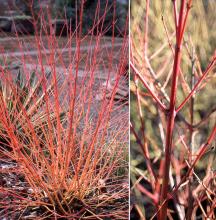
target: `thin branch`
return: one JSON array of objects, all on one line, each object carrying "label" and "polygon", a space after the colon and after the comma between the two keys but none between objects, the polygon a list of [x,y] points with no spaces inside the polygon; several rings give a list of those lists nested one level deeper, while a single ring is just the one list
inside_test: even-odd
[{"label": "thin branch", "polygon": [[[162,52],[164,48],[168,45],[169,45],[169,42],[164,42],[162,46],[161,46],[157,49],[156,50],[149,58],[149,60],[152,60],[153,59],[161,53],[159,52]],[[175,32],[173,32],[170,37],[170,40],[173,40],[171,39],[175,36]]]},{"label": "thin branch", "polygon": [[204,116],[197,124],[193,125],[192,126],[193,129],[195,129],[199,128],[199,126],[206,122],[210,116],[216,112],[216,107],[214,107],[214,108],[209,111],[209,112],[204,115]]},{"label": "thin branch", "polygon": [[146,12],[144,20],[145,24],[144,35],[144,56],[147,56],[148,42],[148,24],[149,8],[149,0],[146,0]]},{"label": "thin branch", "polygon": [[[193,186],[193,177],[192,175],[189,179],[188,190],[188,207],[186,216],[187,219],[191,219],[193,211],[193,209],[194,199],[192,194]],[[192,126],[189,130],[190,134],[189,135],[190,147],[189,145],[190,150],[189,161],[189,165],[191,164],[193,160],[194,146],[193,136],[194,132]],[[192,68],[191,73],[191,77],[190,82],[191,90],[194,86],[195,76],[195,67],[194,48],[192,48],[192,55],[190,56]],[[190,124],[193,125],[194,119],[194,102],[195,96],[192,96],[192,98],[190,101],[190,110],[189,108],[190,114]]]},{"label": "thin branch", "polygon": [[198,154],[197,155],[197,156],[190,167],[187,172],[183,177],[181,180],[173,190],[162,203],[160,206],[159,210],[153,215],[151,219],[155,219],[154,218],[164,207],[171,198],[174,198],[175,194],[179,191],[178,190],[185,182],[190,175],[196,164],[202,157],[208,149],[209,145],[210,146],[214,139],[216,135],[216,123],[206,142],[200,149]]},{"label": "thin branch", "polygon": [[137,184],[136,187],[140,192],[144,194],[153,201],[154,204],[157,204],[158,201],[156,200],[158,200],[156,196],[143,187],[141,184]]},{"label": "thin branch", "polygon": [[[170,102],[169,114],[168,118],[167,129],[166,139],[165,154],[164,164],[163,177],[162,188],[160,197],[161,201],[161,203],[166,200],[168,192],[169,177],[171,158],[171,154],[173,137],[173,133],[176,114],[175,108],[176,100],[177,89],[179,70],[180,69],[181,53],[182,41],[180,37],[181,30],[182,26],[184,11],[185,6],[186,2],[185,0],[182,0],[181,5],[179,17],[179,24],[177,32],[177,40],[176,44],[174,62],[173,69],[173,73],[171,89]],[[167,202],[162,209],[160,209],[159,215],[159,219],[162,220],[166,220],[167,216]]]},{"label": "thin branch", "polygon": [[136,139],[137,144],[139,144],[141,148],[141,149],[143,152],[144,157],[146,161],[147,167],[149,171],[150,174],[152,174],[150,175],[154,177],[154,182],[157,181],[157,176],[154,170],[151,162],[149,157],[146,153],[146,151],[144,145],[143,146],[142,142],[139,137],[135,130],[133,125],[132,124],[131,122],[130,124],[130,128]]},{"label": "thin branch", "polygon": [[177,7],[176,0],[173,0],[173,4],[174,16],[175,23],[176,35],[177,37],[178,20],[178,16]]},{"label": "thin branch", "polygon": [[160,108],[164,111],[168,110],[167,109],[166,107],[154,93],[149,86],[146,81],[136,68],[133,63],[130,62],[130,65],[132,69],[136,75],[148,91],[151,95],[155,101],[156,101]]},{"label": "thin branch", "polygon": [[177,112],[179,112],[193,95],[196,91],[198,88],[198,87],[203,81],[208,74],[213,68],[216,62],[216,56],[214,56],[212,60],[209,64],[207,68],[200,79],[198,81],[195,85],[194,87],[189,94],[179,106],[176,111]]}]

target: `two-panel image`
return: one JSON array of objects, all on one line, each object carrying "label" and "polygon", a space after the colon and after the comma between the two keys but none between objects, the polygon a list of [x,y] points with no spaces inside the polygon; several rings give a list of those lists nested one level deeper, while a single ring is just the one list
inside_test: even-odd
[{"label": "two-panel image", "polygon": [[59,220],[77,220],[81,219],[108,220],[216,220],[216,107],[215,97],[216,85],[216,0],[28,0],[0,0],[0,220]]}]

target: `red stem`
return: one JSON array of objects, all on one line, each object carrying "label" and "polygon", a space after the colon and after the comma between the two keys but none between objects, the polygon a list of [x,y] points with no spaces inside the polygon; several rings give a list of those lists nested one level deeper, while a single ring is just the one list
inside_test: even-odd
[{"label": "red stem", "polygon": [[[173,137],[173,132],[175,120],[176,112],[175,106],[176,102],[176,98],[178,79],[181,57],[181,49],[182,41],[181,34],[184,17],[183,18],[186,1],[184,0],[181,1],[181,6],[180,11],[178,24],[179,24],[176,37],[177,41],[176,44],[174,61],[173,72],[172,82],[171,89],[170,105],[168,118],[167,129],[166,139],[165,154],[163,176],[162,188],[160,197],[161,205],[167,198],[169,181],[169,177],[171,158],[172,143]],[[167,216],[167,203],[165,203],[163,207],[163,208],[160,209],[159,216],[158,216],[160,220],[166,220]]]},{"label": "red stem", "polygon": [[183,23],[183,25],[181,29],[181,32],[179,38],[180,36],[180,40],[182,40],[184,33],[186,25],[187,17],[188,19],[189,10],[190,10],[192,6],[191,7],[192,3],[192,0],[189,0],[187,4],[187,8]]}]

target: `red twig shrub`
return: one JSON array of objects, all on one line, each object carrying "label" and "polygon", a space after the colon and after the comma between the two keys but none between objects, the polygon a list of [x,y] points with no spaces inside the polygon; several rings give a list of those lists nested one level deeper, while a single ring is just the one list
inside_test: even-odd
[{"label": "red twig shrub", "polygon": [[[188,42],[185,39],[185,34],[186,28],[190,29],[191,23],[187,22],[192,6],[192,1],[188,0],[177,1],[173,1],[172,11],[173,11],[174,42],[169,33],[166,23],[166,18],[162,17],[162,21],[167,39],[167,43],[160,46],[158,50],[149,55],[151,39],[154,37],[150,30],[149,20],[152,4],[147,0],[144,18],[144,27],[134,27],[131,33],[131,57],[130,64],[132,76],[131,87],[132,99],[136,105],[137,116],[135,117],[133,111],[131,114],[131,139],[140,146],[144,157],[144,163],[142,171],[137,168],[133,171],[142,175],[138,178],[132,176],[133,182],[132,189],[139,193],[143,193],[143,199],[148,205],[145,206],[148,218],[152,219],[156,217],[161,220],[168,219],[195,219],[200,215],[197,210],[200,209],[201,215],[210,219],[215,218],[215,191],[213,182],[215,181],[215,172],[212,168],[212,161],[207,168],[203,165],[202,160],[203,157],[213,146],[216,130],[215,119],[213,115],[215,108],[209,110],[205,109],[204,117],[196,124],[194,123],[195,113],[195,97],[203,93],[200,90],[207,86],[205,81],[214,70],[216,59],[215,52],[203,71],[201,70],[199,58],[195,52],[192,41]],[[201,125],[208,126],[207,123],[210,118],[214,118],[206,138],[202,137],[203,143],[195,150],[194,138],[195,134],[199,132],[204,136],[203,129]],[[187,56],[190,64],[190,74],[184,72],[182,65],[182,55]],[[145,218],[138,204],[134,206],[141,217]],[[167,50],[164,52],[166,45],[171,54],[170,59]],[[141,46],[137,47],[137,41],[142,42]],[[203,181],[201,175],[203,171],[205,173]],[[201,163],[201,167],[197,168],[197,163]],[[193,50],[191,53],[188,45],[188,43]],[[211,153],[208,160],[212,160],[212,155]],[[193,9],[196,10],[196,2]],[[156,65],[158,71],[154,71]],[[152,98],[151,103],[148,97]],[[134,20],[136,16],[132,14]],[[182,96],[182,100],[178,98]]]},{"label": "red twig shrub", "polygon": [[[128,61],[127,38],[125,31],[122,39],[115,39],[113,34],[111,39],[104,38],[104,20],[109,10],[108,5],[101,16],[99,12],[100,1],[98,1],[94,24],[88,35],[82,36],[82,22],[84,2],[83,0],[77,17],[76,30],[72,31],[71,25],[65,21],[65,25],[68,35],[65,39],[54,35],[52,22],[49,10],[40,10],[37,17],[33,15],[34,36],[27,38],[21,37],[17,32],[15,42],[20,50],[8,54],[5,48],[1,48],[1,55],[3,62],[0,74],[1,79],[0,92],[0,160],[2,165],[0,171],[1,178],[0,191],[0,217],[18,218],[27,217],[31,218],[102,219],[106,218],[117,219],[127,219],[128,200],[127,173],[127,151],[128,113],[124,102],[115,103],[114,101],[120,82],[125,73],[125,67]],[[18,74],[8,63],[8,56],[19,60]],[[110,79],[114,82],[108,100],[106,96]],[[112,25],[106,29],[114,29],[115,21],[114,15]],[[102,97],[101,101],[96,99]]]}]

